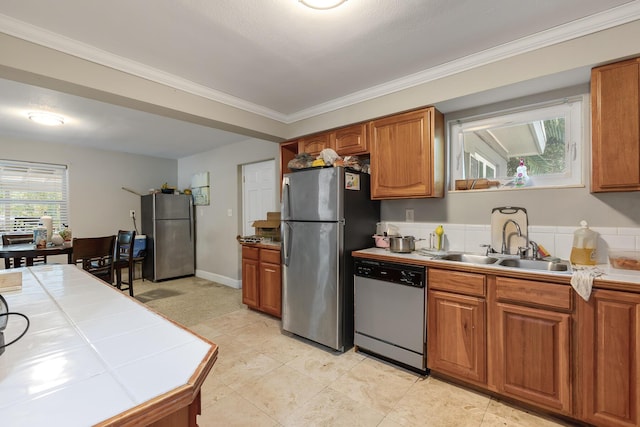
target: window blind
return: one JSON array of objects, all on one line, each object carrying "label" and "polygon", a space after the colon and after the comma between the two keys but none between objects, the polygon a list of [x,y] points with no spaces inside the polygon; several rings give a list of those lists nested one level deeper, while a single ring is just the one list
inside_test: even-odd
[{"label": "window blind", "polygon": [[45,214],[52,217],[54,230],[61,228],[63,224],[68,224],[68,173],[67,166],[51,164],[4,160],[0,159],[0,232],[31,230],[37,226],[40,218]]}]

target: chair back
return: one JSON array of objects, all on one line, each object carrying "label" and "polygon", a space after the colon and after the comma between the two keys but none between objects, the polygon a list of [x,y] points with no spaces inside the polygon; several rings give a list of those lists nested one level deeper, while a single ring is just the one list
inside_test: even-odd
[{"label": "chair back", "polygon": [[[4,246],[16,244],[33,243],[34,235],[33,237],[33,232],[9,232],[2,235],[2,245]],[[23,257],[15,257],[13,258],[5,258],[5,269],[21,266],[23,262]],[[47,257],[43,255],[32,258],[28,258],[27,264],[46,263],[47,261]]]},{"label": "chair back", "polygon": [[8,233],[2,235],[2,244],[7,245],[27,243],[33,243],[33,232],[17,233],[12,232]]},{"label": "chair back", "polygon": [[126,262],[128,266],[133,266],[133,257],[135,238],[136,232],[134,231],[119,230],[118,232],[116,244],[116,260],[118,263],[122,263]]},{"label": "chair back", "polygon": [[72,256],[73,263],[110,284],[113,284],[114,258],[116,235],[102,237],[78,238],[72,238],[73,251]]}]

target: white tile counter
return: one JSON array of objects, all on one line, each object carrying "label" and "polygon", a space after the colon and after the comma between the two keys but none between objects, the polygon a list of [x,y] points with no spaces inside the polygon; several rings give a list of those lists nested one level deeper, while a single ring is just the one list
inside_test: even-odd
[{"label": "white tile counter", "polygon": [[[569,283],[571,276],[571,272],[560,272],[533,270],[529,270],[484,264],[481,265],[434,259],[431,257],[423,255],[416,251],[409,253],[397,253],[391,252],[387,249],[373,247],[365,249],[352,252],[354,256],[364,258],[384,259],[393,262],[405,262],[431,266],[435,266],[444,264],[451,265],[457,265],[463,268],[469,268],[482,269],[488,271],[499,271],[505,273],[522,273],[530,275],[542,275],[547,277],[552,276],[558,278],[566,277],[566,282]],[[594,280],[594,287],[607,288],[640,292],[640,271],[616,269],[607,264],[602,264],[595,266],[603,272],[603,275]]]},{"label": "white tile counter", "polygon": [[[85,426],[103,423],[107,425],[117,422],[121,425],[138,419],[147,424],[190,405],[195,401],[199,409],[199,389],[217,357],[217,346],[157,314],[138,302],[73,265],[41,265],[12,271],[22,271],[22,290],[2,293],[11,311],[28,315],[31,325],[26,335],[0,355],[0,423],[9,426]],[[22,332],[26,323],[21,317],[11,316],[5,331],[5,341],[10,342]]]}]

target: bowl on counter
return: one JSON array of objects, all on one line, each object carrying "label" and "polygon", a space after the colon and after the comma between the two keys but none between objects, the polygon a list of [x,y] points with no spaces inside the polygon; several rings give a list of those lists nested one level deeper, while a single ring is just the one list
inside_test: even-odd
[{"label": "bowl on counter", "polygon": [[640,271],[640,251],[627,249],[609,249],[608,256],[611,267],[618,269],[635,270]]}]

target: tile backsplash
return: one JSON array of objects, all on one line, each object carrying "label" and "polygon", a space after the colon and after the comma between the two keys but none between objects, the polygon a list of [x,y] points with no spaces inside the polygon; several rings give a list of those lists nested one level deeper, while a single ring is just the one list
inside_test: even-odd
[{"label": "tile backsplash", "polygon": [[[418,239],[424,239],[416,242],[416,249],[429,247],[429,236],[437,226],[442,225],[445,231],[444,250],[477,253],[484,253],[486,249],[480,245],[491,243],[491,225],[476,225],[435,223],[401,222],[386,221],[385,224],[396,225],[401,235],[411,235]],[[529,225],[528,230],[529,239],[544,247],[551,255],[563,259],[569,259],[573,242],[573,233],[579,227],[553,226],[535,226]],[[596,252],[598,263],[608,263],[607,255],[609,248],[633,250],[640,250],[640,228],[617,227],[590,227],[599,234]],[[501,248],[493,248],[499,251]]]}]

